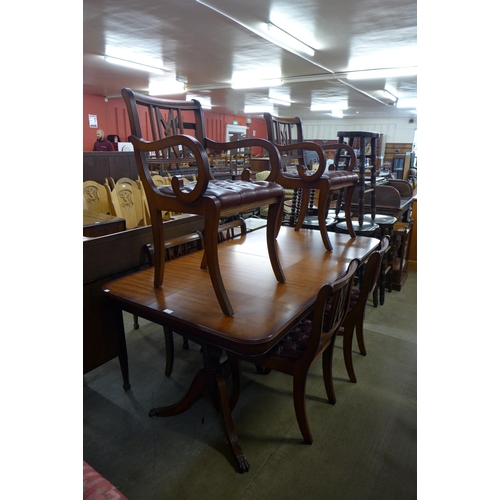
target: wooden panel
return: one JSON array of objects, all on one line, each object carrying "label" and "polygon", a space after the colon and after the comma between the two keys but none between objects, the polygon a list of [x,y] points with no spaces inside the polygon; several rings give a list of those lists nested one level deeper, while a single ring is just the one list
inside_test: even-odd
[{"label": "wooden panel", "polygon": [[133,152],[83,152],[83,181],[92,180],[104,184],[106,178],[111,177],[116,180],[122,177],[128,177],[134,180],[138,179],[138,172],[136,164],[135,157]]}]

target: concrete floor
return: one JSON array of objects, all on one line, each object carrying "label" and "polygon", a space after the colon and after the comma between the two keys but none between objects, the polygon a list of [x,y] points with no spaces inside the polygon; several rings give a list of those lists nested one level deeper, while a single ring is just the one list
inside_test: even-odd
[{"label": "concrete floor", "polygon": [[355,342],[353,357],[358,383],[354,384],[348,381],[342,358],[342,338],[337,339],[334,357],[334,382],[337,398],[337,405],[328,404],[322,380],[320,361],[310,371],[307,386],[307,411],[314,442],[311,446],[303,444],[293,409],[291,377],[277,372],[266,375],[257,374],[252,364],[242,364],[242,392],[233,416],[240,443],[250,464],[250,471],[244,475],[236,472],[220,418],[207,395],[182,415],[166,418],[149,418],[148,413],[151,408],[175,402],[187,389],[194,373],[201,365],[200,349],[192,343],[189,351],[183,350],[181,337],[175,335],[175,357],[173,374],[169,379],[164,376],[164,350],[163,329],[141,318],[139,331],[133,329],[131,315],[125,314],[130,371],[131,390],[124,393],[118,359],[113,360],[84,376],[83,405],[83,458],[131,500],[292,499],[417,499],[417,272],[410,272],[402,291],[386,294],[385,305],[374,308],[370,299],[366,309],[365,329],[366,357],[359,355]]}]

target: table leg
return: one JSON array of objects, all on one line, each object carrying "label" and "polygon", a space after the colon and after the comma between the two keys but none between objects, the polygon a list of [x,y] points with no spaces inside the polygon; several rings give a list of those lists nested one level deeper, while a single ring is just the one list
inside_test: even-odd
[{"label": "table leg", "polygon": [[118,355],[123,381],[123,389],[126,391],[130,390],[131,386],[129,380],[128,355],[126,343],[122,310],[118,307],[110,306],[109,311],[110,316],[113,316],[116,325],[118,349]]},{"label": "table leg", "polygon": [[210,393],[214,406],[222,415],[225,431],[238,466],[238,471],[242,473],[247,472],[250,466],[241,448],[231,415],[231,411],[236,403],[239,392],[239,369],[238,365],[230,362],[233,379],[233,392],[229,398],[222,365],[220,359],[223,349],[206,344],[204,351],[204,367],[198,371],[190,387],[184,397],[173,405],[150,409],[149,416],[155,416],[166,417],[176,415],[190,408],[202,395],[206,390]]}]

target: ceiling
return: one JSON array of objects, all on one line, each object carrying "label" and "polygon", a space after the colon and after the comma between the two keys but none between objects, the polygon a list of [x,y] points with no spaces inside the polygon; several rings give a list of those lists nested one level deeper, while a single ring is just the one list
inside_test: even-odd
[{"label": "ceiling", "polygon": [[[395,76],[353,80],[349,78],[364,70],[406,68],[417,68],[417,0],[303,0],[295,3],[288,0],[254,0],[250,1],[206,0],[120,0],[83,0],[83,92],[112,98],[119,96],[122,86],[147,94],[154,85],[183,82],[188,95],[212,104],[212,111],[228,114],[254,116],[244,109],[248,105],[273,105],[268,99],[269,95],[292,102],[289,106],[275,103],[271,112],[283,116],[298,116],[303,120],[332,119],[331,110],[343,108],[343,118],[412,118],[416,115],[417,76]],[[282,48],[267,30],[270,21],[316,50],[312,57],[301,50]],[[112,64],[104,60],[104,55],[113,55],[127,61],[145,61],[150,68],[163,68],[163,76]],[[281,77],[281,86],[233,90],[230,82],[241,74],[247,84]],[[185,99],[186,93],[175,93],[159,90],[160,94],[176,99]],[[388,99],[384,89],[388,90],[399,99],[396,106]],[[321,105],[327,109],[311,112],[311,105]],[[413,101],[413,107],[399,107],[409,100]]]}]

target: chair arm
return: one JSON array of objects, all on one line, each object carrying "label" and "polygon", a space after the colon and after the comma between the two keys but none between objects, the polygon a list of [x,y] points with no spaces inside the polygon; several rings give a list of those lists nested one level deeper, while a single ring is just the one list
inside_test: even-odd
[{"label": "chair arm", "polygon": [[306,173],[311,171],[307,169],[307,166],[299,165],[297,171],[301,179],[305,182],[314,182],[322,176],[326,167],[326,156],[322,147],[315,143],[307,141],[286,145],[277,145],[278,151],[289,151],[299,149],[303,149],[315,151],[318,155],[319,163],[318,169],[313,174],[309,175]]},{"label": "chair arm", "polygon": [[353,149],[353,148],[346,144],[341,144],[335,143],[337,144],[332,144],[323,146],[324,151],[325,150],[332,150],[345,149],[351,157],[351,161],[349,163],[349,167],[344,171],[353,171],[354,168],[356,164],[356,155]]},{"label": "chair arm", "polygon": [[146,154],[152,151],[158,151],[182,145],[185,152],[188,148],[192,153],[197,165],[198,170],[196,186],[189,192],[182,191],[183,185],[183,181],[174,176],[171,181],[171,185],[175,196],[182,202],[187,203],[192,203],[204,195],[211,177],[209,161],[206,151],[198,140],[194,137],[183,134],[178,134],[155,141],[149,142],[134,136],[129,136],[129,140],[133,145],[138,167],[142,173],[147,182],[145,188],[153,191],[158,195],[163,195],[152,179],[147,161]]},{"label": "chair arm", "polygon": [[392,179],[387,182],[388,185],[393,187],[398,190],[402,198],[403,197],[412,197],[413,195],[413,188],[410,182],[406,180],[398,179]]},{"label": "chair arm", "polygon": [[230,142],[217,142],[207,138],[206,143],[207,148],[217,150],[227,150],[254,147],[260,147],[267,151],[269,155],[270,165],[270,170],[271,172],[268,178],[269,182],[274,182],[281,172],[281,157],[278,150],[275,145],[266,139],[258,138],[248,138]]}]

